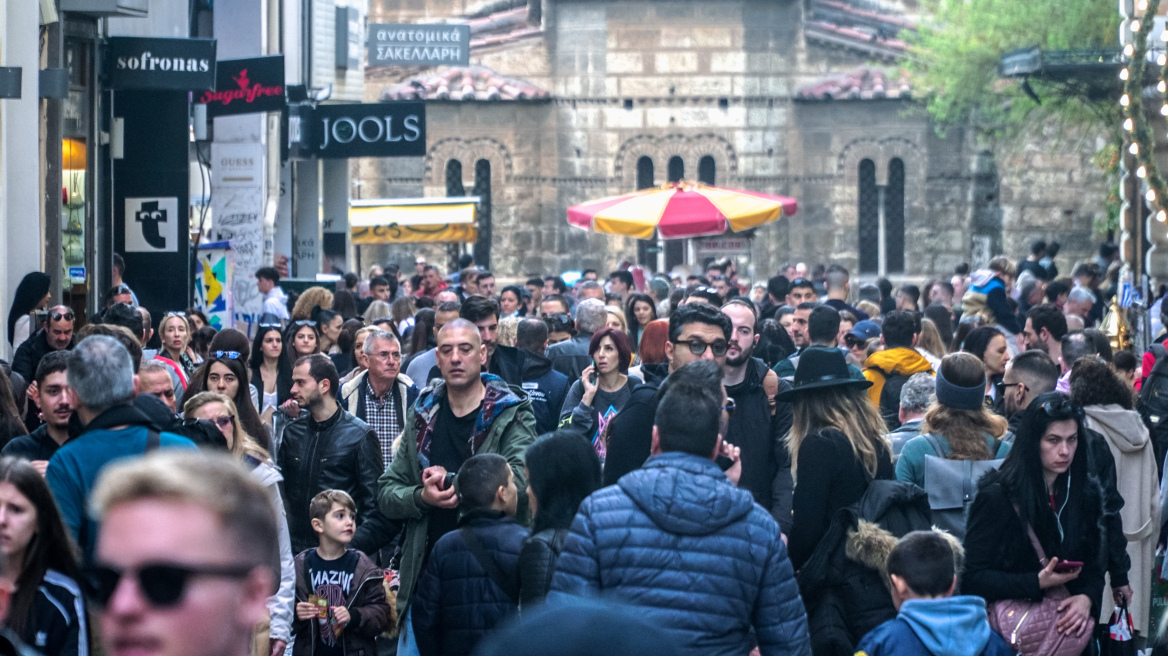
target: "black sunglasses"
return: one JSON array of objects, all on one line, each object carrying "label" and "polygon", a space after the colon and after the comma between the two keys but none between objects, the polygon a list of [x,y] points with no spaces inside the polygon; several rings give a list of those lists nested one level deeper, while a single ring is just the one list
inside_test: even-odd
[{"label": "black sunglasses", "polygon": [[1047,401],[1041,404],[1041,408],[1048,417],[1055,420],[1064,420],[1076,418],[1079,414],[1069,398],[1061,395],[1058,399]]},{"label": "black sunglasses", "polygon": [[282,325],[278,323],[261,323],[257,326],[262,329],[282,329]]},{"label": "black sunglasses", "polygon": [[701,340],[694,339],[687,341],[678,341],[674,344],[686,344],[693,355],[700,355],[704,354],[707,348],[710,348],[715,357],[721,357],[726,354],[728,347],[728,343],[722,340],[717,340],[712,343],[707,343]]},{"label": "black sunglasses", "polygon": [[[255,569],[255,565],[220,565],[191,566],[176,564],[155,563],[146,565],[133,572],[138,587],[147,601],[155,607],[171,607],[181,602],[190,578],[198,576],[243,579]],[[99,608],[106,607],[119,585],[123,577],[129,575],[126,571],[112,566],[97,565],[82,569],[81,583],[88,598]]]},{"label": "black sunglasses", "polygon": [[311,326],[315,327],[317,324],[317,322],[313,320],[297,320],[292,324],[298,327]]},{"label": "black sunglasses", "polygon": [[233,360],[241,358],[241,353],[234,351],[227,351],[219,350],[211,353],[212,358],[217,359],[229,359]]},{"label": "black sunglasses", "polygon": [[75,317],[73,311],[68,311],[64,313],[52,313],[50,316],[53,321],[59,321],[63,319],[69,321],[73,321]]}]

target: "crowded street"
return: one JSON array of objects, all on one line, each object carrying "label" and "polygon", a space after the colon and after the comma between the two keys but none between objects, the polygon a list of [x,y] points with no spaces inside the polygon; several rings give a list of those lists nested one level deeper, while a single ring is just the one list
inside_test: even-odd
[{"label": "crowded street", "polygon": [[8,309],[0,352],[0,656],[1159,656],[1168,652],[1168,177],[1168,0],[919,2],[903,0],[0,0],[0,308]]}]

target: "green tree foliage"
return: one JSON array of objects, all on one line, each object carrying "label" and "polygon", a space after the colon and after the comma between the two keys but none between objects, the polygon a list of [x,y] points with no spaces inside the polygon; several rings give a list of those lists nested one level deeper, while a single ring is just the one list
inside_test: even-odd
[{"label": "green tree foliage", "polygon": [[1043,103],[1038,105],[1022,91],[1020,80],[999,79],[997,71],[1001,55],[1011,50],[1037,45],[1044,50],[1059,50],[1117,47],[1119,19],[1116,3],[1098,0],[922,0],[923,15],[930,16],[915,33],[905,34],[912,55],[908,65],[914,76],[914,88],[924,91],[927,110],[942,132],[946,126],[973,124],[993,136],[1007,136],[1038,121],[1056,120],[1078,125],[1091,124],[1110,130],[1117,129],[1120,113],[1116,99],[1089,99],[1079,86],[1033,80],[1029,82]]}]

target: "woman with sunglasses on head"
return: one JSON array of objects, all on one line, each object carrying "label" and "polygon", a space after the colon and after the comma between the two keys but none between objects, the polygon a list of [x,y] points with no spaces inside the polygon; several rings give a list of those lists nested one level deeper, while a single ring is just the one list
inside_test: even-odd
[{"label": "woman with sunglasses on head", "polygon": [[187,318],[180,313],[171,312],[164,315],[160,322],[158,330],[164,353],[168,358],[181,366],[188,379],[192,377],[202,360],[190,347],[191,330]]},{"label": "woman with sunglasses on head", "polygon": [[0,551],[5,559],[8,578],[16,585],[9,602],[6,626],[20,639],[46,656],[70,656],[87,653],[89,649],[85,610],[77,581],[78,560],[75,545],[65,528],[62,518],[44,477],[26,460],[10,457],[0,458]]},{"label": "woman with sunglasses on head", "polygon": [[788,439],[792,475],[796,482],[792,504],[792,526],[788,542],[791,562],[797,570],[810,558],[837,511],[859,501],[872,479],[891,480],[895,478],[890,449],[884,438],[887,426],[865,392],[872,382],[852,378],[842,352],[837,349],[807,349],[801,357],[794,377],[793,388],[778,395],[776,401],[792,403],[793,423]]},{"label": "woman with sunglasses on head", "polygon": [[269,453],[244,429],[236,406],[228,396],[212,392],[202,392],[186,401],[183,408],[184,419],[206,420],[216,425],[225,438],[229,452],[250,470],[253,478],[267,489],[276,512],[280,557],[280,578],[278,591],[267,601],[270,618],[269,638],[271,645],[270,653],[283,655],[283,649],[291,640],[292,609],[295,599],[295,575],[285,508],[279,487],[283,479]]},{"label": "woman with sunglasses on head", "polygon": [[561,426],[589,439],[603,463],[606,454],[607,426],[611,420],[630,400],[633,390],[642,381],[627,376],[631,358],[631,346],[627,335],[622,331],[606,327],[595,332],[589,344],[589,354],[593,363],[582,371],[581,378],[573,383],[566,396],[561,412]]},{"label": "woman with sunglasses on head", "polygon": [[292,366],[284,355],[283,333],[280,324],[259,324],[253,341],[249,363],[253,385],[255,385],[261,396],[260,413],[264,422],[271,425],[273,412],[290,399],[290,391],[292,384]]},{"label": "woman with sunglasses on head", "polygon": [[272,439],[270,431],[265,425],[252,401],[251,394],[251,387],[248,383],[248,372],[243,354],[236,351],[211,351],[209,358],[194,376],[183,398],[185,407],[186,401],[203,392],[214,392],[223,395],[232,400],[238,409],[238,417],[245,430],[265,449],[270,449]]},{"label": "woman with sunglasses on head", "polygon": [[[1105,580],[1102,559],[1102,535],[1098,522],[1103,512],[1099,486],[1088,470],[1088,456],[1081,418],[1068,397],[1055,391],[1037,396],[1025,410],[1012,449],[999,470],[987,473],[981,480],[968,514],[964,569],[960,585],[963,593],[983,597],[988,604],[1010,600],[1037,602],[1050,595],[1058,601],[1057,630],[1065,639],[1085,646],[1099,614]],[[997,627],[1009,641],[1009,628]]]}]

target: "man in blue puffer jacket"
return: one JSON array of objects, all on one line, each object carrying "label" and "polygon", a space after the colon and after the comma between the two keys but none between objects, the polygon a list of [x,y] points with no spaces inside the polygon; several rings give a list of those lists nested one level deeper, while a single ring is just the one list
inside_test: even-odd
[{"label": "man in blue puffer jacket", "polygon": [[698,361],[675,371],[663,385],[652,434],[652,455],[642,468],[623,476],[617,484],[594,493],[582,503],[558,562],[551,595],[604,596],[643,608],[642,618],[672,635],[683,647],[677,654],[697,656],[745,656],[753,647],[751,629],[763,656],[811,655],[805,612],[777,523],[746,491],[737,489],[713,461],[720,454],[726,401],[718,365],[711,361]]}]

